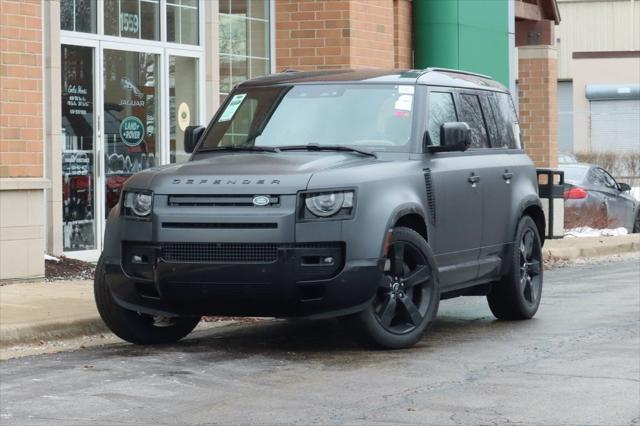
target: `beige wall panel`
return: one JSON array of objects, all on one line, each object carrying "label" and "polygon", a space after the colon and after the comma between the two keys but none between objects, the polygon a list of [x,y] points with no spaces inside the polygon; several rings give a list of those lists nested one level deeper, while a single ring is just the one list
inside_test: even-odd
[{"label": "beige wall panel", "polygon": [[573,78],[575,63],[572,59],[572,52],[580,51],[640,50],[640,0],[608,0],[604,1],[584,0],[557,0],[562,20],[556,32],[558,53],[558,78],[563,79]]}]

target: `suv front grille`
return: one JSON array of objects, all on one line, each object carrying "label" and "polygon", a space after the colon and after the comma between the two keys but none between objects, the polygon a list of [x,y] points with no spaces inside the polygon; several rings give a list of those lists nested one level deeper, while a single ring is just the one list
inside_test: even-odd
[{"label": "suv front grille", "polygon": [[179,263],[271,263],[277,260],[279,249],[294,248],[340,248],[342,243],[299,243],[287,244],[265,243],[164,243],[161,247],[161,255],[164,260],[168,262]]},{"label": "suv front grille", "polygon": [[[174,207],[255,207],[253,202],[255,195],[221,195],[170,195],[168,198],[168,205]],[[260,207],[274,206],[278,206],[280,202],[279,196],[273,195],[265,195],[269,199],[269,203]]]}]

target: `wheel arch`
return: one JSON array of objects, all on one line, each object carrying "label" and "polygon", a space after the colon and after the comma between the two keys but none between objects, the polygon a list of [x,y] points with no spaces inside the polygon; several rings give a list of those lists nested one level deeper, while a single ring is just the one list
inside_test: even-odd
[{"label": "wheel arch", "polygon": [[403,226],[411,229],[415,231],[419,234],[428,242],[428,231],[427,226],[425,220],[423,216],[415,212],[406,212],[400,216],[394,221],[393,227]]},{"label": "wheel arch", "polygon": [[544,212],[541,205],[534,203],[523,207],[522,213],[520,217],[528,216],[532,218],[536,225],[541,241],[541,245],[544,245],[546,233],[546,222]]}]

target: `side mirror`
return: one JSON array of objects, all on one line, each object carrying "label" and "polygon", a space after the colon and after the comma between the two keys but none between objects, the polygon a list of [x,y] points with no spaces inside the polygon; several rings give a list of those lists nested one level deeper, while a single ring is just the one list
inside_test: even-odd
[{"label": "side mirror", "polygon": [[631,190],[631,186],[626,183],[618,183],[618,188],[620,192],[627,192]]},{"label": "side mirror", "polygon": [[448,122],[442,124],[440,128],[440,146],[428,146],[428,150],[431,152],[444,152],[465,151],[469,148],[471,141],[471,137],[470,128],[468,124],[464,122]]},{"label": "side mirror", "polygon": [[186,153],[192,153],[196,146],[200,138],[204,134],[205,127],[201,126],[188,126],[184,132],[184,149]]}]

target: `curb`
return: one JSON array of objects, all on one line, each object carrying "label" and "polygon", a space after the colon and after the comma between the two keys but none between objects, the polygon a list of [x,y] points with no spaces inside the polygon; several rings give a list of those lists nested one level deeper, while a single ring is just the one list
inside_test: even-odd
[{"label": "curb", "polygon": [[91,335],[108,332],[109,331],[103,321],[99,317],[95,318],[89,318],[68,322],[56,322],[52,323],[6,329],[0,332],[0,348],[5,348],[13,346],[50,340],[67,339],[74,338],[86,335]]},{"label": "curb", "polygon": [[542,253],[544,258],[555,257],[569,259],[575,259],[585,257],[594,257],[621,254],[640,251],[640,241],[628,241],[615,244],[604,244],[600,246],[592,246],[578,247],[574,246],[570,247],[555,247],[553,248],[543,247]]}]

